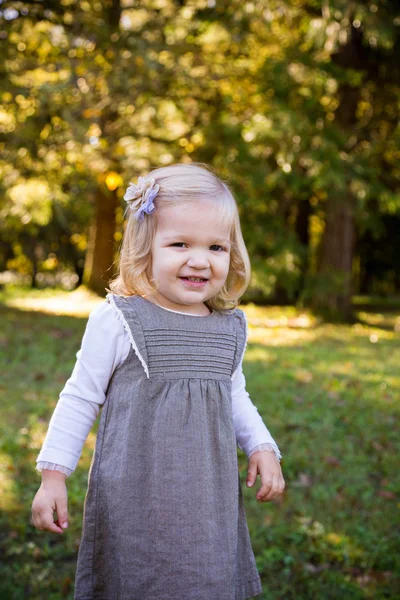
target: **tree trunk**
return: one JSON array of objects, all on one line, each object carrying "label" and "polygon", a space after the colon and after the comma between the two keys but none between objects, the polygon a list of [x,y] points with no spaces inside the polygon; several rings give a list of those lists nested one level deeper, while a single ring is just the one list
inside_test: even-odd
[{"label": "tree trunk", "polygon": [[85,262],[84,277],[84,282],[90,290],[94,291],[100,295],[104,295],[106,286],[111,278],[114,274],[115,268],[113,264],[115,248],[114,236],[116,227],[116,210],[118,202],[116,191],[109,191],[99,186],[96,191],[95,198],[96,214],[90,230],[88,249]]},{"label": "tree trunk", "polygon": [[309,272],[309,247],[310,243],[309,228],[309,222],[312,211],[310,202],[308,197],[300,200],[298,204],[298,210],[295,227],[298,240],[302,244],[304,251],[301,261],[301,271],[299,285],[295,295],[295,302],[297,303],[301,298],[304,291],[307,273]]},{"label": "tree trunk", "polygon": [[[355,216],[356,200],[350,190],[350,181],[348,181],[347,190],[343,198],[339,200],[337,195],[333,194],[328,198],[326,209],[325,228],[320,250],[320,259],[318,271],[321,276],[319,290],[313,299],[312,304],[315,309],[325,312],[327,316],[349,322],[352,318],[352,273],[355,231]],[[340,103],[336,111],[335,120],[343,133],[348,133],[349,137],[353,134],[357,119],[357,108],[360,97],[360,88],[351,86],[347,83],[342,83],[339,88],[339,95]],[[332,61],[343,68],[357,68],[364,51],[361,33],[351,26],[348,41],[336,54],[332,55]]]},{"label": "tree trunk", "polygon": [[324,311],[331,317],[339,317],[344,321],[350,321],[352,317],[352,269],[355,241],[355,232],[353,199],[351,195],[340,201],[332,197],[327,201],[326,214],[326,224],[321,246],[319,268],[323,289],[314,293],[314,308]]}]

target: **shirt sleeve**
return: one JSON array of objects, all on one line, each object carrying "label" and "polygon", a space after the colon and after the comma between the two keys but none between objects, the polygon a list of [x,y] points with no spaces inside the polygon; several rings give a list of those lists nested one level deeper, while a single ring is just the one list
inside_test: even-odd
[{"label": "shirt sleeve", "polygon": [[129,351],[129,340],[125,334],[123,325],[111,305],[104,301],[90,313],[80,348],[76,355],[77,359],[72,373],[61,393],[54,411],[40,452],[36,460],[36,469],[40,472],[43,468],[62,471],[68,476],[74,471],[81,455],[84,444],[104,402],[110,379],[116,367],[124,361]]},{"label": "shirt sleeve", "polygon": [[264,450],[273,451],[279,462],[282,457],[277,445],[263,421],[256,407],[252,402],[246,388],[246,383],[241,362],[235,373],[232,383],[232,410],[233,420],[238,447],[245,452],[248,458],[255,452],[259,450]]}]

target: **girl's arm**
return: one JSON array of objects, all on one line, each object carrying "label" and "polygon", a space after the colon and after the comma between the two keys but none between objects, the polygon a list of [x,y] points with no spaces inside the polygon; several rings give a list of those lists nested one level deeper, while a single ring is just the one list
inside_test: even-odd
[{"label": "girl's arm", "polygon": [[246,388],[246,383],[241,362],[236,371],[232,384],[232,411],[237,443],[240,449],[244,451],[248,458],[257,451],[262,450],[266,450],[273,451],[279,462],[282,457],[276,442],[265,425],[256,407],[252,402]]},{"label": "girl's arm", "polygon": [[[278,446],[263,422],[257,408],[253,405],[245,388],[245,379],[241,363],[232,382],[232,400],[233,418],[237,442],[240,449],[244,450],[248,458],[248,470],[246,480],[248,488],[253,486],[259,473],[261,481],[261,486],[256,495],[257,500],[261,502],[267,502],[272,500],[282,493],[285,487],[285,483],[280,465],[281,455]],[[270,450],[268,453],[262,450]],[[271,450],[275,453],[272,456]]]},{"label": "girl's arm", "polygon": [[[68,498],[65,479],[76,467],[88,434],[104,402],[109,381],[116,367],[122,361],[124,335],[123,327],[109,304],[105,302],[93,310],[89,317],[82,343],[72,375],[63,389],[51,419],[44,443],[37,460],[37,469],[42,472],[42,483],[32,503],[32,523],[38,529],[60,534],[68,525]],[[54,511],[58,519],[54,521]],[[124,356],[128,354],[129,346]]]},{"label": "girl's arm", "polygon": [[89,316],[81,347],[77,354],[77,360],[72,374],[61,393],[58,402],[51,418],[46,436],[41,450],[37,458],[37,470],[47,472],[54,470],[60,471],[68,476],[74,471],[79,460],[84,444],[104,401],[109,381],[115,369],[125,358],[129,350],[129,341],[125,337],[123,325],[110,305],[105,301],[94,309]]}]

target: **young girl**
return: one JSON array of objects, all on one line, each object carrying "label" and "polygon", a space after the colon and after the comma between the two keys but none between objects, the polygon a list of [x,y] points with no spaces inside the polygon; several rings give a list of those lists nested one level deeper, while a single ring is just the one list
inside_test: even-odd
[{"label": "young girl", "polygon": [[240,227],[236,203],[228,186],[215,176],[210,168],[197,164],[178,164],[157,169],[128,188],[125,198],[129,214],[121,251],[119,272],[105,301],[91,312],[72,375],[62,391],[37,460],[37,469],[42,472],[42,483],[32,504],[32,521],[38,529],[61,533],[67,525],[67,496],[65,479],[76,468],[85,440],[102,407],[95,449],[89,473],[75,583],[75,600],[243,600],[263,593],[247,528],[237,461],[237,444],[249,458],[247,485],[253,485],[259,473],[262,485],[256,496],[262,502],[273,500],[284,488],[279,449],[246,392],[242,364],[247,338],[245,314],[236,307],[249,282],[250,266]]}]

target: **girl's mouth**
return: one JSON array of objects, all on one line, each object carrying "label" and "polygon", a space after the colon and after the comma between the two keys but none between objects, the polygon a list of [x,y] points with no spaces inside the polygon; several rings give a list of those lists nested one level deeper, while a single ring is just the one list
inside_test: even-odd
[{"label": "girl's mouth", "polygon": [[204,287],[205,285],[208,281],[207,279],[192,277],[191,278],[185,277],[180,277],[180,278],[184,283],[186,286],[191,287],[199,288],[200,287]]}]

